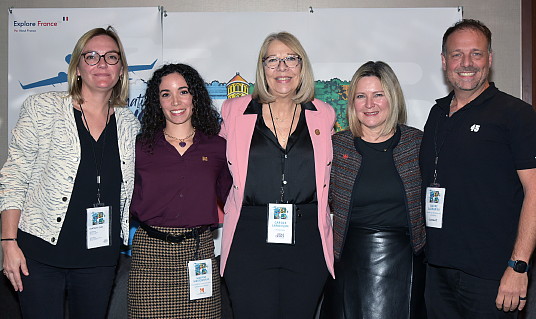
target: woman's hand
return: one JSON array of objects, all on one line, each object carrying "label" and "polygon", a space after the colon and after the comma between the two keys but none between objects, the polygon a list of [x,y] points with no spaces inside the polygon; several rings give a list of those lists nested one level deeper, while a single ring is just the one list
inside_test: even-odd
[{"label": "woman's hand", "polygon": [[[4,258],[3,261],[3,273],[10,281],[16,291],[22,291],[23,287],[21,277],[21,272],[26,276],[30,275],[27,268],[26,260],[23,253],[19,247],[16,240],[5,240],[1,241]],[[17,238],[18,227],[21,211],[18,209],[9,209],[1,212],[2,231],[1,234],[3,239]]]},{"label": "woman's hand", "polygon": [[4,275],[8,278],[16,291],[23,291],[23,287],[21,277],[21,271],[25,276],[29,276],[29,272],[27,267],[26,260],[22,251],[19,247],[16,241],[2,241],[2,247],[4,256],[3,265],[3,271]]}]

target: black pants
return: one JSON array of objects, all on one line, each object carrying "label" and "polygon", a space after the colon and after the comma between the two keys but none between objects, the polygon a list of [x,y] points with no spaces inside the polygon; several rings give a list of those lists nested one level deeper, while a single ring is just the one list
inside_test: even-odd
[{"label": "black pants", "polygon": [[69,318],[84,319],[94,319],[105,318],[111,290],[115,274],[115,266],[83,268],[61,268],[47,265],[30,259],[26,259],[30,276],[22,275],[23,291],[19,293],[19,297],[23,318],[28,319],[41,318],[45,319],[56,318],[64,318],[64,306],[66,294]]},{"label": "black pants", "polygon": [[113,287],[110,298],[110,302],[108,306],[108,312],[107,319],[128,319],[128,312],[127,289],[128,276],[131,266],[131,257],[125,254],[121,254],[119,258],[118,264],[116,270],[116,275],[114,281]]},{"label": "black pants", "polygon": [[233,311],[234,319],[282,319],[287,318],[302,319],[313,319],[328,273],[323,253],[317,221],[317,205],[311,205],[299,206],[296,224],[295,245],[275,244],[266,244],[267,227],[266,220],[267,211],[266,207],[244,207],[241,212],[224,275],[228,288]]},{"label": "black pants", "polygon": [[504,312],[497,309],[495,305],[495,300],[497,295],[500,282],[498,281],[479,278],[465,273],[459,270],[428,265],[427,270],[426,278],[425,301],[429,319],[491,319],[495,318],[508,319],[518,318],[519,311],[509,312]]}]

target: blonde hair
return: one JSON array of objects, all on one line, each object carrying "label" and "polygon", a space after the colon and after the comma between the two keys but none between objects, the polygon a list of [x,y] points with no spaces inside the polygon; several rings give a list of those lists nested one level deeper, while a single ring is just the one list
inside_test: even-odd
[{"label": "blonde hair", "polygon": [[114,40],[119,48],[120,60],[122,67],[122,72],[119,77],[118,81],[114,87],[110,99],[110,106],[114,107],[119,106],[124,106],[127,104],[129,85],[128,66],[124,49],[118,35],[112,26],[108,26],[106,29],[102,28],[96,28],[88,31],[78,40],[72,52],[67,74],[68,76],[68,91],[73,100],[80,104],[84,102],[84,99],[82,95],[82,81],[78,79],[77,73],[77,69],[83,49],[92,38],[102,35],[108,36]]},{"label": "blonde hair", "polygon": [[359,68],[355,73],[351,81],[348,98],[347,109],[347,115],[350,130],[355,137],[362,136],[361,124],[358,119],[354,104],[358,82],[365,77],[373,76],[379,79],[386,97],[390,106],[390,112],[387,118],[383,129],[380,135],[386,135],[395,131],[398,124],[404,124],[407,119],[407,114],[404,96],[399,82],[393,70],[387,63],[380,61],[368,61]]},{"label": "blonde hair", "polygon": [[280,32],[278,33],[273,33],[267,36],[262,45],[258,56],[256,74],[256,81],[252,98],[259,100],[260,103],[270,103],[275,101],[275,97],[268,92],[269,88],[266,79],[265,70],[263,60],[266,56],[269,46],[274,40],[278,40],[287,46],[301,58],[300,82],[296,90],[293,100],[296,103],[302,103],[312,101],[314,98],[314,78],[310,61],[303,47],[297,38],[293,35],[287,32]]}]

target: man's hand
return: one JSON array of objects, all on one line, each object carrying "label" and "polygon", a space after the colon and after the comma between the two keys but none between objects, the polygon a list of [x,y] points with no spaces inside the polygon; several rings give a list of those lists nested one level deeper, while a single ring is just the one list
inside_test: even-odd
[{"label": "man's hand", "polygon": [[526,304],[526,300],[519,299],[521,298],[526,298],[527,294],[528,280],[528,273],[518,273],[508,266],[501,279],[496,300],[496,307],[500,310],[507,312],[510,311],[514,311],[517,309],[522,310]]}]

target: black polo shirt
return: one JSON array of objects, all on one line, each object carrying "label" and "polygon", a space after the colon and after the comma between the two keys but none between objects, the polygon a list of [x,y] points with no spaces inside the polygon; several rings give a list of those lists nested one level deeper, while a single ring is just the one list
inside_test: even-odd
[{"label": "black polo shirt", "polygon": [[517,170],[536,168],[536,114],[530,105],[497,89],[491,82],[489,87],[474,100],[455,113],[452,117],[448,117],[450,103],[453,96],[453,91],[447,97],[437,100],[431,111],[424,130],[420,159],[424,187],[429,186],[433,179],[435,157],[438,156],[437,173],[437,182],[446,189],[442,229],[427,227],[427,256],[430,264],[458,269],[472,275],[487,279],[499,280],[504,272],[511,254],[516,236],[520,212],[524,196],[522,186],[517,174]]}]

